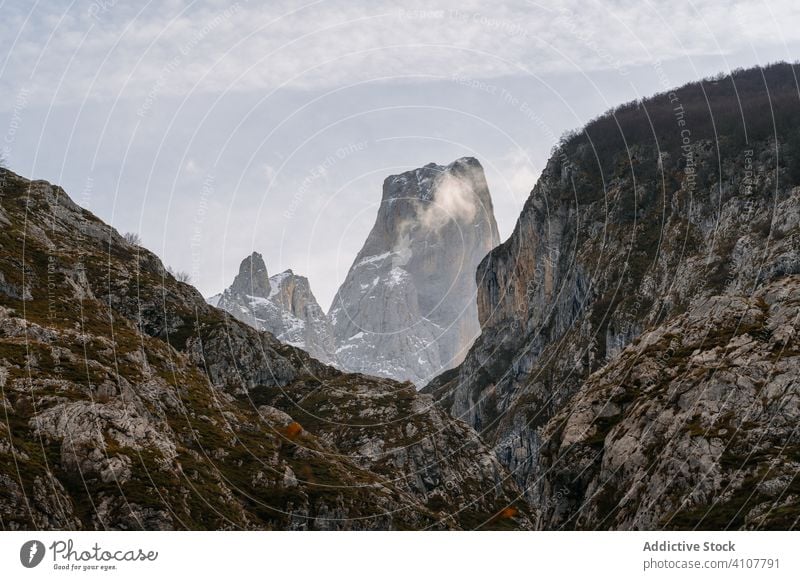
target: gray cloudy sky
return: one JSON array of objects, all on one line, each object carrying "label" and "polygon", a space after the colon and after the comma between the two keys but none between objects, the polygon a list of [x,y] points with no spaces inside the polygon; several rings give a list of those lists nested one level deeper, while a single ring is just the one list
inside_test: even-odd
[{"label": "gray cloudy sky", "polygon": [[0,25],[0,124],[2,153],[10,168],[23,175],[60,183],[73,198],[122,231],[139,231],[146,245],[175,268],[187,271],[207,296],[229,285],[241,259],[254,249],[263,253],[271,274],[289,268],[309,276],[316,295],[325,309],[373,224],[384,176],[435,161],[442,164],[464,155],[476,156],[486,168],[502,238],[510,233],[524,201],[558,137],[614,105],[731,68],[796,59],[800,53],[800,5],[793,1],[619,1],[387,2],[379,1],[247,2],[198,1],[124,2],[115,0],[31,2],[3,1]]}]

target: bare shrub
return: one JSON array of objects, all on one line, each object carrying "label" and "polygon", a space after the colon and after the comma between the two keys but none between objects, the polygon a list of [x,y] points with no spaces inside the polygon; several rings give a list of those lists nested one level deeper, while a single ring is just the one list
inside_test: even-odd
[{"label": "bare shrub", "polygon": [[132,232],[126,232],[123,236],[126,242],[132,245],[140,246],[142,241],[140,236],[136,233]]},{"label": "bare shrub", "polygon": [[174,277],[177,281],[189,284],[191,282],[191,278],[190,274],[184,271],[178,270],[173,269],[171,266],[167,268],[168,273]]}]

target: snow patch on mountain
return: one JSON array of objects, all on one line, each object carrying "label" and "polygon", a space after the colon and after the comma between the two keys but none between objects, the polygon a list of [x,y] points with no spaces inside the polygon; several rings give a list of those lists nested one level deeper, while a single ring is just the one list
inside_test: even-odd
[{"label": "snow patch on mountain", "polygon": [[330,324],[326,315],[315,299],[307,279],[288,270],[269,277],[261,254],[254,253],[242,262],[239,273],[231,286],[222,293],[206,300],[211,304],[228,312],[238,319],[260,330],[269,331],[280,341],[305,350],[320,361],[329,364],[335,363],[335,351]]}]

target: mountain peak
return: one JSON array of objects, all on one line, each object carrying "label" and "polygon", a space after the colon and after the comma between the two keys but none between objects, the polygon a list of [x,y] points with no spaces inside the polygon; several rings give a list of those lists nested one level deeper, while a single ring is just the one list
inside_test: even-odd
[{"label": "mountain peak", "polygon": [[251,273],[266,272],[267,270],[265,262],[262,255],[254,250],[251,255],[247,257],[241,262],[239,272],[240,274],[244,273]]},{"label": "mountain peak", "polygon": [[470,156],[466,156],[459,158],[454,161],[450,164],[451,166],[464,165],[476,167],[480,167],[482,170],[482,166],[477,158]]},{"label": "mountain peak", "polygon": [[383,185],[383,197],[374,226],[351,268],[331,307],[330,316],[337,344],[337,361],[343,368],[423,384],[435,374],[460,362],[479,330],[476,303],[477,287],[474,274],[478,263],[499,241],[489,189],[480,163],[473,157],[464,157],[444,166],[433,163],[386,178]]},{"label": "mountain peak", "polygon": [[[441,181],[449,176],[459,178],[468,183],[474,182],[479,186],[481,182],[485,183],[483,168],[479,161],[473,157],[461,157],[446,165],[442,165],[432,162],[420,167],[386,177],[383,186],[383,201],[405,196],[429,201],[433,199]],[[484,188],[474,187],[475,192],[481,192]]]},{"label": "mountain peak", "polygon": [[262,255],[254,251],[251,255],[247,257],[241,262],[238,273],[232,285],[229,290],[235,293],[260,297],[267,297],[270,293],[270,287],[268,271]]},{"label": "mountain peak", "polygon": [[294,274],[291,268],[269,277],[262,255],[255,251],[241,262],[239,272],[231,286],[220,295],[209,298],[208,302],[228,312],[238,319],[260,330],[266,330],[275,335],[280,341],[305,350],[315,358],[326,363],[332,363],[334,359],[334,350],[331,330],[327,317],[312,293],[307,278]]}]

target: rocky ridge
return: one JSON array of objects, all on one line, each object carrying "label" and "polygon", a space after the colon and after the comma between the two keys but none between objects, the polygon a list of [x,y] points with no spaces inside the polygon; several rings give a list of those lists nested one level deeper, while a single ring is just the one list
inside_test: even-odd
[{"label": "rocky ridge", "polygon": [[[641,102],[623,105],[561,141],[532,191],[511,237],[487,256],[478,267],[478,305],[482,331],[462,365],[435,378],[426,388],[452,415],[473,424],[525,491],[529,504],[540,510],[539,527],[618,528],[688,527],[725,521],[732,527],[780,527],[796,509],[793,484],[784,471],[767,471],[771,461],[795,461],[792,449],[773,448],[738,475],[747,479],[760,469],[765,482],[785,480],[786,486],[773,499],[782,516],[761,519],[767,495],[750,502],[741,495],[742,481],[722,481],[730,474],[718,440],[691,438],[678,431],[665,433],[660,421],[645,435],[646,421],[675,416],[687,421],[686,410],[665,409],[667,395],[679,384],[651,390],[619,383],[604,386],[609,396],[632,397],[625,410],[607,409],[588,393],[601,382],[596,372],[620,378],[623,359],[634,366],[625,372],[645,375],[653,370],[635,363],[626,348],[645,332],[664,333],[670,324],[702,324],[686,313],[708,312],[708,304],[751,303],[754,293],[800,272],[800,139],[800,109],[791,65],[782,64],[684,86]],[[750,401],[758,383],[771,392],[763,413],[744,434],[762,433],[774,440],[766,421],[790,419],[793,412],[781,403],[796,404],[792,391],[777,394],[763,373],[798,374],[795,357],[775,362],[767,347],[753,348],[751,361],[738,367],[742,401]],[[588,429],[585,438],[562,435],[560,424],[591,425],[592,420],[617,424],[610,439],[606,430]],[[718,380],[694,378],[684,398],[702,402],[704,389],[727,384],[734,379],[724,373]],[[686,455],[716,475],[695,495],[691,488],[701,475],[684,475]],[[745,408],[734,407],[719,429],[735,429],[749,420]],[[709,337],[731,338],[724,321],[709,318],[705,330]],[[675,369],[689,368],[693,353],[686,344],[669,362]],[[630,471],[614,472],[626,452],[640,453]],[[647,447],[615,439],[641,432]],[[713,429],[710,417],[699,415],[694,430]],[[689,453],[694,444],[707,446],[704,456]],[[662,476],[672,468],[680,470],[670,483]],[[713,507],[705,520],[699,517],[706,501]]]},{"label": "rocky ridge", "polygon": [[[527,506],[517,500],[520,491],[471,428],[440,411],[408,385],[342,373],[207,304],[193,287],[175,280],[153,253],[125,241],[117,232],[71,200],[61,188],[0,170],[0,406],[0,529],[352,529],[527,528]],[[266,291],[265,279],[258,278],[258,289]]]},{"label": "rocky ridge", "polygon": [[312,293],[308,279],[289,270],[270,277],[261,254],[254,252],[243,260],[238,273],[231,286],[222,293],[208,299],[209,304],[222,309],[257,329],[270,332],[280,341],[302,349],[321,362],[328,364],[335,364],[335,349],[331,327],[327,317]]}]

